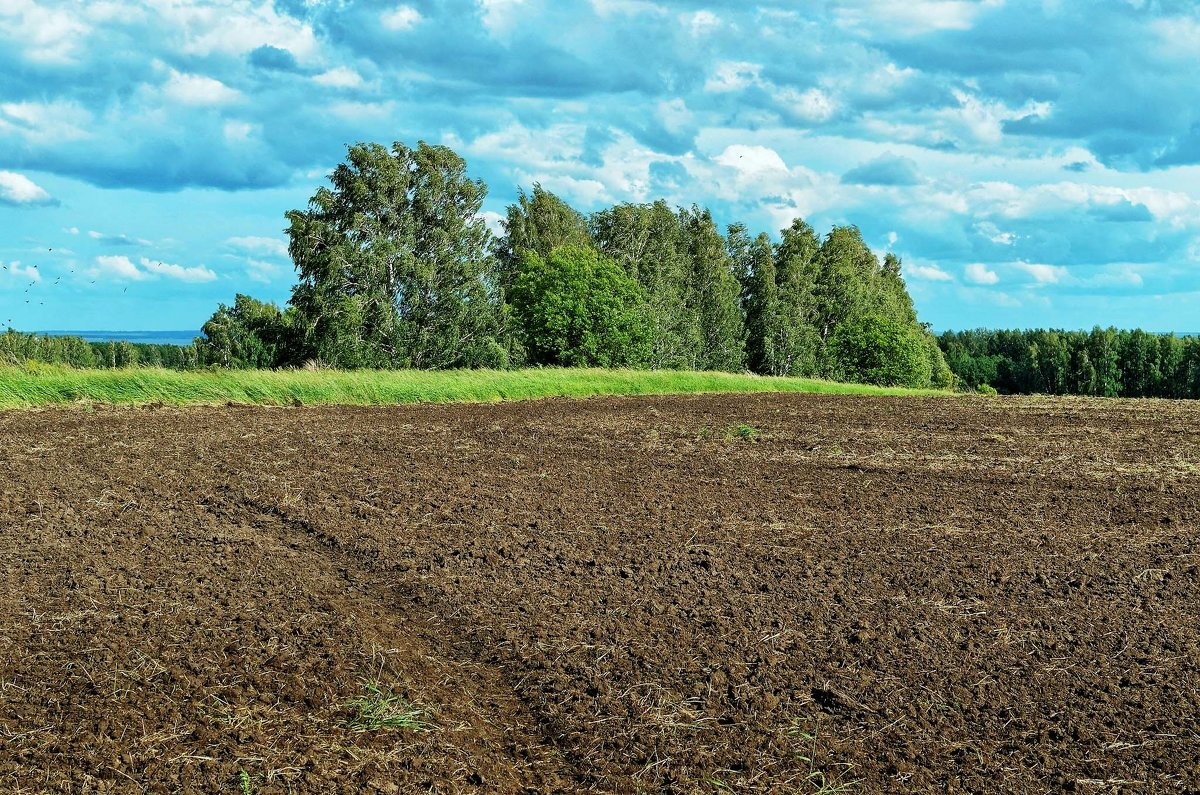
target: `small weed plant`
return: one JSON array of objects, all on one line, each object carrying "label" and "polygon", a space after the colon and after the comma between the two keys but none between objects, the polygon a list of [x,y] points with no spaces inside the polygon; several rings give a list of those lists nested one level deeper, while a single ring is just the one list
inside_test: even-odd
[{"label": "small weed plant", "polygon": [[401,729],[413,731],[426,731],[430,726],[424,719],[425,711],[405,699],[386,690],[378,682],[366,680],[362,682],[364,694],[345,704],[354,714],[347,724],[350,728],[360,731],[372,731],[388,729]]},{"label": "small weed plant", "polygon": [[730,436],[737,439],[754,442],[759,441],[763,435],[760,430],[748,424],[742,423],[731,428],[730,432]]},{"label": "small weed plant", "polygon": [[813,795],[841,795],[855,791],[861,780],[848,778],[855,767],[850,763],[835,763],[829,768],[818,767],[817,759],[817,740],[816,735],[802,728],[799,721],[793,721],[793,726],[787,731],[788,735],[801,741],[804,747],[796,754],[796,758],[807,765],[808,769],[806,779]]}]

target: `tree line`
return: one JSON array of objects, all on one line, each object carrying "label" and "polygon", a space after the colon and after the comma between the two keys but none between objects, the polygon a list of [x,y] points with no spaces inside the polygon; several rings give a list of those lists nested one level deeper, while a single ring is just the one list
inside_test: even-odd
[{"label": "tree line", "polygon": [[1094,328],[1091,332],[1055,330],[994,331],[984,330],[944,333],[937,339],[960,388],[1014,394],[1065,394],[1124,397],[1200,398],[1200,337],[1152,334],[1144,331]]},{"label": "tree line", "polygon": [[174,369],[193,369],[204,366],[207,351],[199,339],[189,347],[170,344],[134,343],[123,340],[99,342],[90,342],[76,336],[53,336],[19,332],[9,327],[0,337],[0,365],[33,362],[65,365],[78,368],[120,368],[136,366],[150,366]]},{"label": "tree line", "polygon": [[171,367],[502,368],[545,365],[741,371],[880,384],[1020,393],[1200,397],[1200,340],[1132,331],[950,331],[936,338],[919,322],[895,255],[875,256],[855,226],[834,227],[822,237],[800,218],[781,231],[777,242],[736,222],[721,230],[708,209],[697,206],[674,208],[665,202],[623,203],[585,215],[537,184],[506,209],[499,236],[491,234],[480,212],[488,187],[468,176],[465,161],[447,146],[357,144],[303,209],[287,212],[289,249],[298,277],[285,308],[240,294],[213,314],[192,346],[102,343],[10,333],[0,336],[0,361],[49,361],[85,367],[145,364]]},{"label": "tree line", "polygon": [[783,231],[779,242],[734,223],[722,232],[709,210],[697,206],[673,208],[664,201],[621,204],[585,215],[538,184],[507,208],[500,236],[491,235],[480,212],[488,188],[467,175],[465,161],[449,148],[421,143],[417,147],[356,144],[305,208],[287,213],[289,248],[299,278],[285,310],[239,294],[231,306],[222,305],[203,327],[203,361],[227,367],[301,366],[309,362],[336,368],[498,368],[544,365],[742,371],[912,386],[949,386],[953,377],[933,336],[919,323],[893,254],[879,260],[853,226],[835,227],[823,238],[799,218]]}]

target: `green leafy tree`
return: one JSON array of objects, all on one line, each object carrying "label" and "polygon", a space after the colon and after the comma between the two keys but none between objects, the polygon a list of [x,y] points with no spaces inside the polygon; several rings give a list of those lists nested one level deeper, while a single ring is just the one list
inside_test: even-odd
[{"label": "green leafy tree", "polygon": [[798,376],[812,376],[818,374],[824,341],[818,326],[818,295],[821,266],[817,259],[821,244],[812,227],[800,219],[795,219],[790,226],[781,232],[781,241],[775,252],[775,268],[778,297],[778,313],[773,324],[768,330],[772,336],[773,359],[768,372],[779,375]]},{"label": "green leafy tree", "polygon": [[822,341],[828,341],[840,324],[876,308],[871,305],[875,298],[873,281],[879,268],[878,260],[866,245],[857,226],[836,227],[828,234],[815,255],[816,278],[814,288],[814,326]]},{"label": "green leafy tree", "polygon": [[680,211],[681,224],[687,243],[687,252],[691,262],[691,275],[686,305],[693,310],[700,329],[700,343],[692,365],[693,369],[737,371],[744,367],[746,337],[745,322],[740,302],[741,286],[737,280],[726,242],[708,210],[694,206],[689,210]]},{"label": "green leafy tree", "polygon": [[929,385],[937,389],[952,389],[958,386],[957,379],[947,362],[942,352],[937,339],[928,329],[923,329],[922,337],[925,347],[925,356],[930,370]]},{"label": "green leafy tree", "polygon": [[524,336],[524,343],[532,362],[547,365],[611,367],[644,365],[650,351],[650,331],[642,288],[617,263],[590,247],[565,246],[553,250],[545,260],[532,250],[526,250],[511,292],[513,310]]},{"label": "green leafy tree", "polygon": [[650,204],[623,204],[592,214],[589,223],[592,236],[601,252],[621,265],[644,289],[651,332],[651,349],[646,365],[655,369],[695,369],[703,343],[703,333],[697,311],[688,303],[692,278],[688,242],[679,217],[663,200]]},{"label": "green leafy tree", "polygon": [[1096,370],[1095,394],[1099,396],[1115,397],[1122,394],[1121,369],[1118,332],[1113,328],[1103,329],[1096,326],[1088,336],[1088,349],[1090,360]]},{"label": "green leafy tree", "polygon": [[466,163],[449,148],[421,143],[414,150],[397,141],[390,150],[376,143],[350,146],[347,159],[330,176],[331,187],[319,188],[306,209],[289,212],[289,249],[300,277],[291,299],[303,355],[337,367],[408,367],[424,369],[505,365],[507,356],[500,340],[501,315],[495,293],[491,237],[479,213],[487,186],[466,176]]},{"label": "green leafy tree", "polygon": [[592,244],[586,218],[559,197],[535,182],[531,195],[519,190],[518,202],[507,207],[506,218],[501,222],[505,233],[497,239],[495,247],[500,285],[505,291],[510,289],[518,274],[526,252],[532,251],[544,260],[558,247],[567,246],[582,247]]},{"label": "green leafy tree", "polygon": [[866,314],[853,317],[838,325],[829,341],[830,360],[836,363],[837,370],[832,374],[840,380],[888,386],[925,387],[930,385],[932,373],[923,334],[912,327],[879,314]]},{"label": "green leafy tree", "polygon": [[205,363],[240,369],[272,368],[281,364],[288,335],[283,313],[275,304],[262,302],[243,294],[236,294],[233,306],[219,305],[218,309],[202,327],[202,338],[197,340]]},{"label": "green leafy tree", "polygon": [[764,232],[746,247],[743,296],[746,314],[748,364],[754,372],[771,375],[783,375],[787,370],[779,353],[782,332],[780,296],[776,278],[775,257],[769,237]]}]

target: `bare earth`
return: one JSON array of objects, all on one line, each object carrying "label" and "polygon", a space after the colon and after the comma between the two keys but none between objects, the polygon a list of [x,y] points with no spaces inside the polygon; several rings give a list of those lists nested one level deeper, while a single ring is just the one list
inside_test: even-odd
[{"label": "bare earth", "polygon": [[[477,407],[70,409],[0,412],[0,792],[609,792],[749,792],[1200,793],[1200,405],[1151,401],[727,396],[542,401]],[[356,729],[351,705],[372,684],[418,711],[418,729]]]}]

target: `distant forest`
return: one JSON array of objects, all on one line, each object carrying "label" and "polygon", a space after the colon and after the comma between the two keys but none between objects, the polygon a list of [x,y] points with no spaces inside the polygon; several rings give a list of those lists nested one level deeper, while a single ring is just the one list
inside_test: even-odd
[{"label": "distant forest", "polygon": [[937,339],[960,389],[990,391],[1011,394],[1065,394],[1125,397],[1200,398],[1200,337],[1152,334],[1141,330],[1094,329],[1090,332],[1053,330],[946,332]]},{"label": "distant forest", "polygon": [[192,346],[86,342],[72,337],[43,337],[10,331],[0,336],[0,362],[44,362],[82,367],[261,368],[295,367],[448,369],[577,366],[740,371],[889,385],[1025,393],[1200,397],[1200,341],[1113,330],[949,333],[937,338],[917,318],[896,255],[875,255],[854,226],[835,227],[821,237],[800,218],[781,232],[778,243],[735,222],[721,231],[707,208],[673,208],[665,203],[621,204],[585,216],[538,184],[508,207],[499,237],[490,233],[480,213],[487,187],[466,175],[466,163],[449,148],[418,143],[417,147],[357,144],[304,209],[287,212],[289,248],[299,278],[284,309],[242,294],[216,310]]}]

